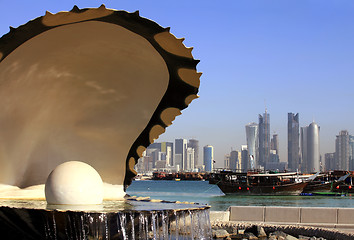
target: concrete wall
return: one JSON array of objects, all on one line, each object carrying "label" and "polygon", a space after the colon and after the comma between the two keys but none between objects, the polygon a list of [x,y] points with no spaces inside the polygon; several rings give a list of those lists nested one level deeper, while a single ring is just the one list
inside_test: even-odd
[{"label": "concrete wall", "polygon": [[251,206],[233,206],[229,208],[229,221],[250,222],[260,222],[272,224],[286,224],[319,227],[354,230],[354,208],[340,208],[306,207],[273,207]]}]

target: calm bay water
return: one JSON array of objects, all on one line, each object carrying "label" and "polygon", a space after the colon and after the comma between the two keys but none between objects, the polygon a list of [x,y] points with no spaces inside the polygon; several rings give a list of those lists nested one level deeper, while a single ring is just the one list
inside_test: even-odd
[{"label": "calm bay water", "polygon": [[146,181],[134,181],[127,190],[127,193],[132,196],[147,196],[153,199],[158,199],[170,201],[182,201],[195,202],[203,204],[207,204],[211,206],[211,210],[218,211],[225,211],[230,206],[285,206],[308,207],[340,207],[349,208],[354,207],[354,196],[330,197],[332,196],[255,196],[225,195],[221,191],[216,185],[212,185],[205,181],[158,181],[148,180]]}]

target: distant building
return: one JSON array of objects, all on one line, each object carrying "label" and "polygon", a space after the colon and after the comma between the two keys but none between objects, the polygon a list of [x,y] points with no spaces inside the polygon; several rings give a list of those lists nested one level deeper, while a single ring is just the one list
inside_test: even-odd
[{"label": "distant building", "polygon": [[185,170],[188,171],[193,171],[195,167],[194,163],[195,163],[194,157],[195,155],[195,150],[196,149],[189,147],[187,149],[186,163]]},{"label": "distant building", "polygon": [[302,172],[307,173],[317,172],[320,171],[320,148],[319,135],[320,127],[314,122],[312,122],[309,126],[305,127],[301,127],[301,132],[300,136],[301,144],[301,168]]},{"label": "distant building", "polygon": [[241,169],[241,164],[240,157],[241,155],[239,151],[231,151],[230,154],[230,170],[237,170]]},{"label": "distant building", "polygon": [[159,155],[161,151],[161,143],[154,143],[150,145],[149,145],[145,152],[145,156],[148,156],[149,158],[149,163],[150,165],[148,167],[149,170],[153,170],[150,168],[155,168],[155,165],[158,160],[160,160],[160,155]]},{"label": "distant building", "polygon": [[158,171],[159,170],[164,170],[166,167],[166,160],[158,160],[157,162],[156,160],[155,167]]},{"label": "distant building", "polygon": [[278,134],[273,134],[272,138],[271,139],[271,146],[269,158],[269,162],[275,162],[275,161],[279,162],[279,143]]},{"label": "distant building", "polygon": [[349,138],[349,150],[350,148],[349,157],[349,169],[350,171],[354,171],[354,136],[350,135]]},{"label": "distant building", "polygon": [[187,140],[185,139],[175,139],[175,157],[176,159],[177,155],[181,158],[177,160],[181,160],[178,163],[181,170],[186,170],[187,165],[186,160],[187,162],[187,156],[186,158],[187,152]]},{"label": "distant building", "polygon": [[158,149],[158,151],[161,151],[161,143],[157,142],[155,142],[151,144],[146,148],[149,149]]},{"label": "distant building", "polygon": [[259,156],[258,154],[259,162],[258,160],[259,165],[264,167],[267,162],[269,162],[270,144],[270,117],[266,109],[264,114],[263,115],[259,115]]},{"label": "distant building", "polygon": [[336,164],[335,157],[335,153],[326,153],[325,156],[325,171],[337,170],[338,169],[338,165]]},{"label": "distant building", "polygon": [[252,169],[258,168],[258,157],[257,159],[258,151],[258,124],[253,122],[254,123],[250,123],[245,126],[246,132],[247,147],[249,156],[249,160],[250,164],[249,168]]},{"label": "distant building", "polygon": [[209,145],[205,145],[203,149],[203,160],[206,172],[211,172],[213,170],[214,160],[214,151],[213,146]]},{"label": "distant building", "polygon": [[335,147],[335,161],[336,161],[338,165],[338,169],[335,170],[349,170],[349,156],[350,152],[349,141],[349,134],[347,130],[343,130],[336,136]]},{"label": "distant building", "polygon": [[188,144],[187,146],[194,149],[194,165],[196,168],[199,164],[199,141],[195,139],[189,139]]},{"label": "distant building", "polygon": [[287,168],[287,163],[285,162],[269,162],[268,164],[267,162],[266,169],[274,171],[285,171]]},{"label": "distant building", "polygon": [[299,114],[289,113],[288,114],[288,168],[292,171],[301,170],[300,167],[300,157],[299,136]]},{"label": "distant building", "polygon": [[230,169],[230,154],[225,154],[224,159],[224,169]]},{"label": "distant building", "polygon": [[138,162],[135,166],[135,170],[140,173],[148,172],[153,170],[152,162],[152,158],[151,156],[147,156],[145,152],[144,152],[142,157],[140,158],[139,158]]},{"label": "distant building", "polygon": [[278,163],[280,162],[279,157],[279,156],[276,150],[270,150],[270,158],[269,162],[272,163]]},{"label": "distant building", "polygon": [[174,166],[173,149],[173,143],[171,142],[162,142],[161,145],[161,149],[160,151],[166,154],[166,166]]},{"label": "distant building", "polygon": [[279,143],[278,134],[273,134],[272,138],[271,139],[271,148],[269,149],[274,150],[275,150],[278,155],[279,153]]},{"label": "distant building", "polygon": [[247,147],[247,145],[242,145],[241,148],[241,167],[242,171],[246,171],[250,169],[249,167],[250,165],[249,160],[250,162],[249,153]]},{"label": "distant building", "polygon": [[181,170],[182,170],[182,154],[175,154],[174,159],[174,164],[176,165],[174,165],[176,169],[177,172]]}]

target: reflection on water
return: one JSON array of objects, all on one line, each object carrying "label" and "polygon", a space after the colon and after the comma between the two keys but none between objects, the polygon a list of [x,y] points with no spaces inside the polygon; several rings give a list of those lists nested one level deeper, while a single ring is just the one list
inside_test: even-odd
[{"label": "reflection on water", "polygon": [[211,185],[206,181],[134,181],[132,185],[128,188],[127,193],[132,195],[143,196],[148,196],[152,198],[156,198],[171,201],[184,201],[201,203],[210,205],[212,211],[224,211],[230,206],[282,206],[305,207],[342,207],[346,208],[353,207],[354,201],[354,196],[301,196],[264,196],[248,195],[244,196],[240,195],[224,195],[216,185]]}]

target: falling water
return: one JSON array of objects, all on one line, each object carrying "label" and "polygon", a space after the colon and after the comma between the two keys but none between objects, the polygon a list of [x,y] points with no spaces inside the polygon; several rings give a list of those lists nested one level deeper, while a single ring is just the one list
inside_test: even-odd
[{"label": "falling water", "polygon": [[[209,209],[200,209],[196,210],[169,210],[147,211],[125,211],[115,214],[107,213],[108,214],[97,213],[67,212],[65,215],[66,219],[64,226],[61,217],[62,213],[58,212],[49,214],[44,228],[46,239],[88,239],[92,238],[97,239],[121,239],[128,240],[143,239],[172,240],[176,239],[181,240],[206,239],[211,239],[211,228],[209,218]],[[66,234],[58,236],[57,226],[64,227],[65,231],[58,231]]]}]

